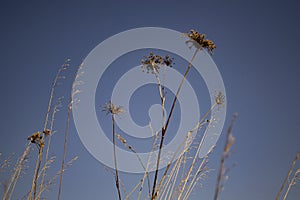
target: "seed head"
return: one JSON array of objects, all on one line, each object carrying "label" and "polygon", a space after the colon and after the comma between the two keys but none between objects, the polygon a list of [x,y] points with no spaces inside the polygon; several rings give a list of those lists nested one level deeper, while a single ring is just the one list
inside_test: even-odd
[{"label": "seed head", "polygon": [[223,92],[219,92],[215,99],[216,104],[218,105],[222,105],[225,101],[225,96],[221,93]]},{"label": "seed head", "polygon": [[124,112],[124,111],[123,107],[114,105],[112,102],[113,101],[110,101],[104,105],[102,111],[108,112],[106,113],[108,114],[117,115]]},{"label": "seed head", "polygon": [[174,59],[167,55],[163,58],[162,56],[156,55],[152,52],[150,52],[150,54],[151,55],[143,57],[146,59],[142,59],[141,64],[142,62],[142,68],[148,72],[146,73],[152,72],[150,73],[157,74],[159,73],[159,69],[164,66],[172,67],[173,61]]},{"label": "seed head", "polygon": [[187,43],[191,42],[200,45],[200,48],[205,49],[211,54],[213,53],[213,51],[216,47],[216,46],[213,41],[209,40],[210,39],[205,39],[206,35],[205,34],[201,34],[196,31],[192,29],[191,29],[189,33],[185,33],[184,35],[188,36],[190,40],[185,43]]}]

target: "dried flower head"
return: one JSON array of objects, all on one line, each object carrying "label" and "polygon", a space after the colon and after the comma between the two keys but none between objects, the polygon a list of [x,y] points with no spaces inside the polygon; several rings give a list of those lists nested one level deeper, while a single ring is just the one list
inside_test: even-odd
[{"label": "dried flower head", "polygon": [[223,92],[219,92],[217,96],[215,97],[215,101],[217,105],[222,105],[225,101],[225,96],[221,93]]},{"label": "dried flower head", "polygon": [[32,142],[30,143],[40,144],[42,138],[41,133],[42,132],[38,131],[32,134],[32,135],[27,138],[27,140],[30,140]]},{"label": "dried flower head", "polygon": [[167,66],[172,67],[173,62],[174,58],[170,58],[169,54],[168,56],[167,54],[164,58],[162,56],[156,55],[152,52],[151,51],[149,56],[145,56],[145,59],[142,59],[141,64],[142,62],[142,68],[147,71],[147,73],[151,72],[151,73],[155,74],[159,73],[159,69],[164,66]]},{"label": "dried flower head", "polygon": [[103,106],[103,110],[101,111],[106,111],[108,115],[109,114],[117,115],[119,114],[124,112],[124,111],[123,107],[114,105],[112,102],[113,101],[110,101]]},{"label": "dried flower head", "polygon": [[214,49],[216,48],[216,46],[213,41],[209,40],[210,39],[205,39],[206,35],[205,34],[201,34],[196,31],[192,29],[191,29],[189,33],[187,33],[183,34],[187,36],[191,39],[185,43],[187,43],[191,42],[200,45],[200,48],[205,49],[207,49],[210,54],[212,54]]},{"label": "dried flower head", "polygon": [[42,132],[47,136],[49,136],[51,134],[51,130],[50,129],[46,129]]}]

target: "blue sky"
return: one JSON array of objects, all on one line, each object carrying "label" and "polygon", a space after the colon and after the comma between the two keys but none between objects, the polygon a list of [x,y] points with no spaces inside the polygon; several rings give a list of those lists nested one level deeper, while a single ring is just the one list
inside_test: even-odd
[{"label": "blue sky", "polygon": [[[57,115],[55,128],[58,132],[52,155],[56,155],[59,163],[62,150],[61,142],[66,118],[66,107],[71,81],[77,67],[93,48],[108,37],[129,29],[148,26],[163,27],[186,33],[191,27],[207,34],[217,45],[213,58],[221,72],[226,88],[228,105],[227,110],[228,115],[225,127],[229,125],[231,114],[238,112],[239,116],[234,128],[236,143],[234,147],[235,153],[229,160],[238,164],[230,172],[230,178],[226,185],[220,199],[274,199],[282,181],[297,151],[300,147],[299,116],[300,109],[299,78],[300,73],[298,56],[300,41],[299,13],[300,5],[296,0],[280,1],[239,1],[235,0],[211,1],[112,1],[108,2],[96,1],[75,1],[0,1],[0,20],[1,30],[0,34],[2,74],[0,81],[1,97],[1,131],[0,150],[3,154],[1,158],[7,157],[13,152],[17,155],[21,154],[28,135],[42,128],[47,105],[50,87],[57,70],[66,58],[71,58],[71,69],[65,74],[67,78],[59,87],[56,97],[65,96],[62,111]],[[88,152],[80,141],[73,123],[71,123],[67,160],[78,154],[79,158],[67,171],[64,180],[62,199],[116,199],[116,192],[112,175],[96,160]],[[212,199],[216,176],[214,170],[190,199]],[[17,188],[15,199],[21,198],[27,191],[33,162],[29,162],[29,168]],[[211,158],[210,167],[216,170],[225,138],[223,133]],[[45,194],[51,199],[56,199],[57,183]],[[137,176],[123,173],[123,181],[131,183]],[[289,199],[296,199],[300,193],[300,188],[296,185]],[[34,153],[29,157],[35,159]]]}]

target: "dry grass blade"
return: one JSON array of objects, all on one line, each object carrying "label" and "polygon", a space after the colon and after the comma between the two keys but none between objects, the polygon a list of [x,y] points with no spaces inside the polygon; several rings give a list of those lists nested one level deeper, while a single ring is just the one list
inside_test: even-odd
[{"label": "dry grass blade", "polygon": [[185,190],[186,185],[188,181],[190,178],[192,172],[196,163],[196,161],[197,159],[202,146],[207,134],[207,132],[209,129],[209,125],[207,125],[205,130],[200,142],[198,146],[195,154],[191,165],[189,169],[186,177],[183,181],[183,185],[181,189],[179,194],[178,199],[182,199],[181,198]]},{"label": "dry grass blade", "polygon": [[[147,172],[147,170],[142,161],[140,157],[132,146],[128,144],[126,140],[119,134],[116,134],[119,141],[124,144],[126,148],[127,148],[136,155],[136,156],[139,161],[145,172]],[[150,181],[148,173],[146,173],[146,175],[148,183],[148,187],[150,190]]]},{"label": "dry grass blade", "polygon": [[[54,182],[57,178],[59,178],[62,173],[61,169],[60,171],[59,171],[50,179],[42,186],[37,195],[37,198],[40,199],[41,199],[41,196],[45,190],[47,190]],[[73,162],[77,160],[78,158],[76,155],[75,157],[71,159],[71,160],[66,163],[68,164],[66,164],[64,169],[68,168],[69,167],[73,164]],[[49,162],[51,160],[50,158]]]},{"label": "dry grass blade", "polygon": [[71,116],[71,114],[73,106],[74,95],[75,95],[77,91],[75,91],[76,84],[76,80],[79,78],[80,74],[79,72],[81,71],[83,67],[83,63],[78,67],[77,72],[77,74],[72,82],[71,91],[72,91],[69,98],[68,110],[67,119],[66,125],[64,142],[63,153],[61,168],[60,180],[59,181],[58,199],[59,200],[60,200],[61,196],[62,186],[62,181],[64,172],[66,155],[67,142],[69,133],[69,128]]},{"label": "dry grass blade", "polygon": [[[215,107],[218,104],[216,103],[211,106],[211,107],[204,115],[196,125],[196,126],[191,129],[186,135],[185,140],[182,141],[176,150],[173,156],[168,164],[162,177],[156,190],[159,191],[161,186],[163,185],[164,180],[166,177],[171,166],[171,164],[179,153],[182,154],[186,153],[188,149],[187,146],[187,144],[189,140],[192,141],[192,135],[196,130],[196,134],[198,134],[200,129],[204,124],[205,120]],[[185,144],[184,149],[181,151],[180,152],[181,149],[184,144]]]},{"label": "dry grass blade", "polygon": [[297,180],[299,177],[300,172],[300,168],[296,170],[289,184],[285,194],[283,198],[283,200],[287,200],[286,199],[290,191],[291,187],[295,185]]},{"label": "dry grass blade", "polygon": [[52,105],[52,101],[54,96],[54,92],[57,85],[59,79],[62,78],[61,73],[64,70],[69,66],[70,59],[67,59],[64,64],[60,67],[56,75],[52,84],[50,92],[48,105],[46,115],[44,124],[43,129],[43,135],[40,136],[40,139],[38,149],[38,156],[36,164],[36,166],[32,182],[31,189],[29,195],[29,200],[33,199],[34,200],[36,199],[37,188],[38,176],[41,165],[43,158],[44,138],[45,134],[48,132],[47,129],[48,120]]},{"label": "dry grass blade", "polygon": [[228,158],[229,154],[231,148],[234,143],[234,138],[232,135],[232,129],[237,117],[237,113],[236,115],[235,113],[232,119],[231,123],[227,131],[227,135],[225,144],[221,159],[220,164],[220,166],[218,174],[216,187],[215,189],[214,200],[217,200],[222,187],[222,179],[224,178],[225,166],[225,160]]},{"label": "dry grass blade", "polygon": [[119,200],[123,199],[121,197],[120,185],[119,180],[119,176],[117,164],[116,152],[116,148],[115,133],[116,135],[115,130],[115,123],[114,114],[112,114],[112,127],[113,143],[113,148],[114,158],[115,170],[116,188],[117,186]]},{"label": "dry grass blade", "polygon": [[161,138],[158,155],[156,167],[154,178],[153,186],[152,191],[152,200],[153,200],[157,197],[155,197],[156,189],[156,185],[158,174],[159,167],[161,155],[163,145],[165,137],[166,132],[172,115],[178,98],[178,96],[185,81],[188,73],[191,67],[192,67],[192,63],[196,56],[199,50],[197,48],[186,70],[184,75],[178,88],[172,104],[166,123],[162,128],[161,134]]},{"label": "dry grass blade", "polygon": [[[50,127],[49,131],[45,132],[48,134],[45,134],[48,139],[46,152],[45,159],[45,163],[42,170],[42,175],[41,181],[39,187],[39,191],[43,190],[44,184],[46,173],[46,169],[48,168],[49,162],[55,161],[51,157],[49,160],[49,153],[51,144],[51,140],[53,133],[53,129],[55,117],[56,113],[59,111],[59,107],[61,107],[61,103],[60,100],[62,99],[59,99],[58,103],[55,105],[53,110],[50,123]],[[38,200],[40,199],[39,194],[38,199]]]},{"label": "dry grass blade", "polygon": [[[300,148],[296,155],[291,165],[286,177],[285,178],[275,199],[278,200],[280,199],[278,198],[280,198],[286,184],[290,177],[297,162],[300,157]],[[287,192],[289,192],[289,188],[288,190]],[[286,193],[287,196],[288,193]]]},{"label": "dry grass blade", "polygon": [[25,163],[27,159],[27,157],[29,153],[31,148],[29,143],[26,147],[23,153],[17,162],[14,169],[14,173],[11,175],[10,179],[6,185],[4,193],[3,200],[7,200],[11,199],[11,197],[14,191],[15,187],[16,184],[18,180],[23,169]]},{"label": "dry grass blade", "polygon": [[[116,141],[115,120],[115,115],[117,115],[124,112],[124,109],[120,106],[118,106],[114,105],[112,101],[108,101],[110,102],[108,103],[103,106],[105,108],[101,111],[105,111],[108,113],[106,114],[111,114],[112,130],[113,149],[113,154],[115,169],[115,177],[116,187],[118,192],[118,196],[119,200],[123,199],[122,198],[121,196],[120,183],[119,174],[117,162],[116,147]],[[119,139],[121,139],[121,141],[124,145],[124,141],[127,145],[127,146],[133,150],[132,147],[127,144],[125,139],[120,136],[119,135]]]}]

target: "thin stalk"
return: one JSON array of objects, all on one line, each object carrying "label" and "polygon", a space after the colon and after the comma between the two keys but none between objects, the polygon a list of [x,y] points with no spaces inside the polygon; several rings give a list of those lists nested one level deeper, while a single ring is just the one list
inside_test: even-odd
[{"label": "thin stalk", "polygon": [[[58,110],[58,105],[55,105],[52,113],[50,124],[50,135],[48,135],[48,139],[46,152],[45,159],[44,170],[42,172],[42,176],[40,185],[39,190],[39,191],[43,191],[44,184],[46,173],[47,165],[49,158],[49,154],[51,142],[52,133],[55,117],[56,114]],[[40,195],[38,195],[38,200],[40,200]]]},{"label": "thin stalk", "polygon": [[296,183],[296,178],[297,180],[298,173],[300,173],[300,168],[297,170],[296,170],[295,174],[294,174],[292,179],[291,180],[289,184],[286,192],[284,196],[283,200],[287,200],[286,199],[289,193],[292,186]]},{"label": "thin stalk", "polygon": [[19,179],[21,173],[25,162],[28,154],[29,154],[30,148],[30,142],[26,147],[22,155],[16,164],[14,172],[11,177],[6,188],[4,192],[3,200],[9,200],[11,197],[14,191],[14,189],[18,179]]},{"label": "thin stalk", "polygon": [[119,200],[121,200],[121,194],[119,180],[118,169],[117,164],[116,149],[115,132],[115,123],[114,114],[112,114],[112,131],[113,147],[114,160],[115,170],[115,177],[116,185],[118,193]]},{"label": "thin stalk", "polygon": [[205,131],[201,139],[200,144],[199,144],[196,152],[191,165],[187,174],[186,179],[185,177],[184,182],[181,190],[180,191],[178,198],[180,200],[182,195],[183,195],[184,190],[188,181],[190,178],[192,172],[196,163],[197,158],[202,146],[207,134],[208,129],[209,131],[209,126],[207,126]]},{"label": "thin stalk", "polygon": [[[127,148],[132,152],[135,154],[139,161],[142,167],[146,173],[146,175],[148,183],[149,192],[150,194],[150,181],[149,176],[147,172],[147,170],[142,161],[140,157],[133,147],[128,144],[127,142],[121,135],[117,134],[117,137],[121,143],[123,143],[125,146]],[[144,179],[140,180],[143,182],[144,182]],[[142,187],[141,188],[142,190]]]},{"label": "thin stalk", "polygon": [[167,119],[166,123],[162,128],[162,134],[159,149],[157,161],[156,166],[156,170],[155,172],[153,185],[152,192],[152,200],[156,199],[155,198],[156,185],[158,174],[159,167],[161,154],[162,149],[165,137],[166,132],[172,115],[174,109],[177,101],[178,96],[184,83],[186,78],[189,71],[192,66],[192,63],[195,58],[197,53],[198,53],[199,49],[197,49],[194,54],[188,66],[184,75],[178,88],[172,104],[170,112]]},{"label": "thin stalk", "polygon": [[230,139],[232,135],[232,129],[237,117],[237,115],[235,114],[232,119],[231,123],[227,131],[227,135],[225,144],[221,159],[220,164],[220,166],[217,179],[217,184],[215,189],[214,200],[217,200],[220,192],[222,179],[224,174],[225,166],[225,160],[228,156],[229,151],[233,143],[231,143]]},{"label": "thin stalk", "polygon": [[67,143],[69,131],[69,125],[71,116],[72,108],[72,101],[71,99],[69,106],[68,105],[68,110],[66,126],[64,142],[63,155],[61,167],[61,171],[59,184],[58,199],[59,200],[60,200],[62,188],[62,178],[64,173],[65,167],[65,163],[66,153]]},{"label": "thin stalk", "polygon": [[188,187],[187,188],[186,194],[185,195],[183,199],[186,200],[187,200],[194,187],[197,182],[197,180],[198,174],[202,173],[200,172],[204,170],[203,165],[204,167],[207,162],[208,155],[204,157],[196,172],[196,173],[193,177],[193,178],[190,183]]},{"label": "thin stalk", "polygon": [[[51,179],[46,182],[37,195],[37,199],[38,198],[40,199],[43,192],[47,189],[48,189],[49,186],[53,184],[55,180],[59,177],[62,172],[60,169]],[[71,159],[71,160],[67,162],[66,167],[68,167],[72,165],[74,161],[78,159],[78,158],[76,155],[75,157]]]},{"label": "thin stalk", "polygon": [[[154,135],[153,127],[152,129],[151,123],[149,123],[149,127],[152,135],[153,141],[153,145],[152,150],[149,155],[147,163],[146,170],[142,179],[141,187],[139,192],[138,195],[138,200],[140,200],[143,187],[145,178],[147,177],[145,176],[149,176],[149,172],[148,171],[153,152],[156,150],[156,144],[158,137],[157,138],[158,134],[157,131]],[[150,199],[151,194],[150,187],[150,182],[148,182],[148,191],[149,189],[148,193]],[[155,137],[153,136],[155,135]]]},{"label": "thin stalk", "polygon": [[173,191],[175,186],[178,175],[181,167],[180,167],[182,162],[183,156],[181,156],[178,160],[179,162],[175,164],[175,165],[171,171],[169,176],[171,177],[167,179],[166,182],[162,188],[161,187],[162,193],[161,191],[162,195],[165,193],[166,193],[165,200],[166,198],[167,200],[168,194],[170,199],[172,196]]},{"label": "thin stalk", "polygon": [[69,98],[68,111],[66,125],[64,142],[63,153],[61,168],[60,180],[59,181],[58,200],[60,200],[61,196],[62,186],[62,182],[63,176],[65,169],[65,163],[66,155],[67,143],[69,132],[69,128],[71,116],[72,111],[74,102],[73,100],[74,100],[73,98],[77,91],[74,91],[76,84],[77,77],[78,79],[80,75],[79,73],[83,66],[83,63],[78,67],[77,72],[77,73],[72,82],[71,91],[70,97]]},{"label": "thin stalk", "polygon": [[[156,190],[160,190],[160,188],[167,174],[169,169],[170,169],[171,164],[174,160],[179,152],[179,151],[183,145],[189,138],[191,134],[192,133],[197,130],[202,126],[204,120],[211,112],[217,104],[216,103],[211,106],[211,107],[204,115],[199,121],[195,127],[190,131],[186,134],[185,140],[182,141],[175,152],[173,156],[168,164],[162,177]],[[182,154],[186,152],[186,151],[185,147],[182,153]]]},{"label": "thin stalk", "polygon": [[[45,130],[47,126],[48,122],[48,120],[52,105],[52,101],[54,96],[54,92],[59,78],[62,71],[65,70],[68,65],[68,64],[66,63],[70,61],[68,59],[59,69],[53,81],[50,92],[47,110],[43,128],[43,130]],[[35,172],[33,177],[31,190],[29,194],[29,199],[31,200],[32,198],[32,192],[33,194],[33,199],[35,200],[37,190],[36,192],[38,177],[38,176],[40,168],[43,158],[42,153],[43,155],[43,150],[44,146],[45,145],[40,145],[39,149],[38,158],[36,164]],[[41,144],[45,143],[44,142],[44,133],[41,142]]]},{"label": "thin stalk", "polygon": [[276,200],[278,200],[280,197],[287,182],[289,178],[290,177],[293,170],[297,162],[300,157],[300,148],[296,155],[291,165],[286,177],[285,178],[276,197]]},{"label": "thin stalk", "polygon": [[39,149],[38,158],[36,164],[36,168],[34,176],[34,179],[32,187],[33,191],[33,200],[37,199],[36,198],[37,191],[37,187],[38,177],[42,161],[43,153],[43,145],[40,145],[38,151]]}]

